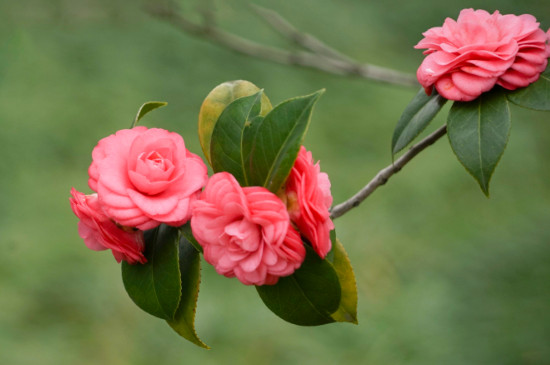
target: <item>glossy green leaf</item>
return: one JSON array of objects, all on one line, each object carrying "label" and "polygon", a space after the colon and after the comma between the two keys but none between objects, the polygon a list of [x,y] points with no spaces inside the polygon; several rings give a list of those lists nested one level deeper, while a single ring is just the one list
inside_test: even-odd
[{"label": "glossy green leaf", "polygon": [[179,265],[181,276],[181,298],[180,303],[173,320],[167,320],[168,324],[179,334],[186,339],[200,347],[209,348],[206,344],[204,344],[196,334],[195,325],[195,317],[201,277],[200,273],[201,269],[200,254],[194,247],[185,237],[181,237],[179,243]]},{"label": "glossy green leaf", "polygon": [[269,309],[278,316],[288,322],[304,326],[312,326],[330,323],[336,320],[330,316],[340,307],[341,290],[337,274],[332,264],[326,260],[322,260],[310,247],[306,245],[307,254],[302,266],[291,275],[282,278],[274,285],[256,286],[257,290],[262,300]]},{"label": "glossy green leaf", "polygon": [[243,159],[246,165],[245,169],[247,178],[247,181],[241,186],[253,186],[253,179],[251,176],[251,172],[253,169],[252,165],[251,156],[254,140],[259,128],[262,124],[264,117],[260,115],[253,118],[250,123],[245,126],[244,133],[244,142],[242,146],[243,147],[242,151]]},{"label": "glossy green leaf", "polygon": [[502,89],[498,88],[490,92],[483,94],[476,100],[469,102],[455,102],[451,108],[448,117],[447,130],[450,143],[454,152],[459,160],[478,182],[484,193],[489,197],[489,181],[506,147],[511,127],[511,119],[508,101]]},{"label": "glossy green leaf", "polygon": [[545,111],[550,111],[550,66],[545,72],[541,74],[538,80],[525,88],[521,88],[507,94],[508,99],[515,104],[519,105],[519,106],[531,109]]},{"label": "glossy green leaf", "polygon": [[342,292],[340,304],[337,310],[331,316],[336,322],[347,322],[357,324],[357,303],[358,299],[356,281],[352,266],[348,256],[343,246],[338,239],[333,239],[333,248],[331,251],[334,253],[331,260],[338,277]]},{"label": "glossy green leaf", "polygon": [[248,137],[247,129],[252,128],[252,123],[262,120],[254,117],[258,117],[261,109],[261,101],[262,93],[261,91],[253,95],[237,99],[230,103],[223,111],[217,121],[211,137],[210,148],[210,153],[212,165],[214,172],[226,171],[232,174],[242,186],[249,186],[249,180],[248,175],[249,169],[248,155],[251,149],[252,138]]},{"label": "glossy green leaf", "polygon": [[122,263],[122,276],[125,289],[136,305],[148,313],[160,318],[168,320],[173,319],[180,302],[181,292],[181,283],[178,259],[178,246],[179,236],[178,229],[163,224],[156,228],[145,232],[145,256],[147,260],[147,264],[137,264],[131,265],[125,262]]},{"label": "glossy green leaf", "polygon": [[293,165],[310,122],[313,106],[325,90],[321,90],[312,94],[287,100],[278,105],[268,113],[259,125],[254,137],[254,141],[250,157],[251,164],[250,173],[250,185],[263,186],[275,193],[285,181]]},{"label": "glossy green leaf", "polygon": [[138,111],[138,112],[131,126],[132,128],[136,126],[141,118],[142,118],[148,113],[153,110],[167,105],[167,102],[163,102],[151,101],[143,104]]},{"label": "glossy green leaf", "polygon": [[409,104],[408,104],[395,127],[392,139],[392,153],[395,154],[403,149],[417,137],[427,126],[433,119],[446,102],[448,100],[440,96],[435,89],[429,97],[422,87]]}]

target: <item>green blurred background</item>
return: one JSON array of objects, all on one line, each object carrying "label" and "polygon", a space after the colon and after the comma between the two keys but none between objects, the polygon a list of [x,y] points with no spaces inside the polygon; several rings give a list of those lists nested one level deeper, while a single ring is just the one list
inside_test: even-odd
[{"label": "green blurred background", "polygon": [[[254,289],[218,275],[205,264],[196,323],[199,336],[214,349],[205,351],[179,338],[165,323],[139,310],[126,295],[120,277],[120,268],[109,252],[91,252],[80,239],[68,199],[71,186],[89,193],[87,171],[96,141],[129,125],[141,102],[164,99],[170,105],[147,116],[143,124],[181,132],[189,149],[198,153],[197,116],[203,97],[220,82],[245,78],[264,88],[274,103],[323,88],[328,89],[316,107],[306,144],[331,178],[335,203],[348,198],[391,161],[390,142],[395,123],[416,90],[284,66],[243,56],[181,33],[169,25],[147,15],[138,1],[108,0],[0,1],[0,364],[537,364],[550,364],[550,168],[550,115],[512,107],[513,128],[508,148],[493,177],[490,199],[485,198],[478,186],[455,158],[445,138],[426,150],[359,207],[334,222],[354,265],[359,291],[359,325],[336,324],[308,329],[284,323],[263,306]],[[406,1],[299,0],[255,2],[278,11],[292,23],[356,59],[413,73],[423,57],[414,47],[422,32],[467,7],[534,14],[546,30],[550,25],[550,4],[545,1]],[[285,47],[288,43],[272,32],[242,1],[216,1],[218,20],[222,27],[252,39]],[[185,13],[197,20],[197,1],[180,2]],[[443,123],[448,105],[427,133]]]}]

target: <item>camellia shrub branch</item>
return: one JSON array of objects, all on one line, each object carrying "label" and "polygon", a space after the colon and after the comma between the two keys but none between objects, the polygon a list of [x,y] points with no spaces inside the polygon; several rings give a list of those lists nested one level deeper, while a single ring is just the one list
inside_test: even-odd
[{"label": "camellia shrub branch", "polygon": [[164,1],[160,2],[149,2],[145,10],[150,14],[169,23],[186,34],[205,39],[209,41],[238,53],[280,64],[310,68],[337,75],[354,77],[402,86],[413,87],[417,85],[417,81],[412,75],[381,66],[358,62],[330,47],[313,36],[300,31],[274,11],[257,6],[253,6],[254,11],[258,14],[279,33],[301,48],[298,52],[265,45],[237,35],[216,26],[214,8],[209,8],[203,11],[203,23],[195,23],[183,15],[172,1]]},{"label": "camellia shrub branch", "polygon": [[[425,57],[416,74],[422,87],[405,108],[395,128],[391,141],[393,163],[380,171],[365,187],[347,201],[333,206],[330,179],[303,143],[315,107],[324,91],[320,90],[304,96],[293,97],[273,106],[265,91],[245,80],[225,82],[215,87],[206,97],[198,111],[199,137],[205,159],[188,150],[181,135],[163,129],[140,127],[139,122],[144,115],[167,104],[159,101],[144,103],[130,126],[100,140],[92,152],[88,184],[93,193],[85,194],[72,188],[70,202],[72,210],[79,219],[77,231],[91,250],[110,250],[121,267],[124,286],[131,300],[144,311],[165,321],[179,335],[199,346],[209,348],[195,332],[195,316],[200,283],[202,258],[220,274],[254,287],[265,305],[281,319],[297,325],[314,326],[337,322],[357,323],[357,288],[351,262],[337,235],[333,220],[357,206],[423,150],[446,135],[457,158],[488,196],[490,179],[503,154],[510,136],[511,105],[550,112],[549,31],[543,32],[534,16],[493,13],[465,8],[455,20],[447,18],[442,26],[429,29],[415,48],[425,49]],[[311,37],[297,37],[295,29],[276,15],[264,9],[257,9],[274,27],[312,52],[346,61],[343,56]],[[446,123],[396,158],[398,154],[411,145],[447,102],[452,102]],[[198,33],[205,30],[197,25],[185,25]],[[213,39],[233,39],[214,32]],[[207,163],[214,173],[209,177]]]}]

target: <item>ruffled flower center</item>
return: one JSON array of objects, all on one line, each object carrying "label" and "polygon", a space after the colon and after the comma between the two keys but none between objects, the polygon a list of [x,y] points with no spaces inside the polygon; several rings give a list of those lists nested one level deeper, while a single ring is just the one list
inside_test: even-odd
[{"label": "ruffled flower center", "polygon": [[138,155],[134,170],[129,170],[129,176],[130,180],[137,190],[144,194],[151,195],[155,195],[161,193],[167,189],[173,179],[174,175],[175,167],[172,161],[172,152],[169,148],[160,149],[144,152]]},{"label": "ruffled flower center", "polygon": [[224,233],[228,236],[228,240],[230,244],[230,249],[237,250],[243,250],[249,252],[255,252],[259,248],[261,237],[261,230],[259,226],[251,222],[243,217],[243,219],[235,221],[227,225],[224,229]]}]

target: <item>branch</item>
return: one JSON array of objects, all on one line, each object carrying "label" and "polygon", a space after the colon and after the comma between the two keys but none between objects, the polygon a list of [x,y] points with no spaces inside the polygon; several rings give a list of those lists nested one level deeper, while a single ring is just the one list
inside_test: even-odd
[{"label": "branch", "polygon": [[201,1],[200,1],[197,7],[198,12],[202,15],[203,24],[209,25],[207,26],[212,27],[216,25],[216,18],[214,2],[213,0],[203,0]]},{"label": "branch", "polygon": [[186,18],[178,12],[174,4],[166,6],[160,5],[156,2],[150,2],[146,9],[148,13],[161,19],[171,24],[185,33],[208,40],[219,45],[239,53],[281,64],[298,66],[320,70],[329,73],[345,76],[353,76],[401,86],[416,86],[417,82],[414,76],[384,67],[360,63],[351,59],[326,45],[312,36],[300,32],[275,12],[263,8],[256,9],[265,19],[269,19],[269,23],[281,33],[289,36],[309,51],[290,51],[264,45],[247,39],[226,31],[214,25],[213,21],[197,24]]},{"label": "branch", "polygon": [[391,165],[379,171],[375,177],[357,193],[349,199],[335,206],[331,210],[331,218],[334,219],[341,216],[353,208],[358,206],[363,201],[379,187],[385,184],[389,179],[392,176],[398,172],[411,160],[418,154],[426,148],[434,143],[440,138],[446,134],[446,125],[444,125],[438,129],[417,144],[413,146],[404,154]]}]

